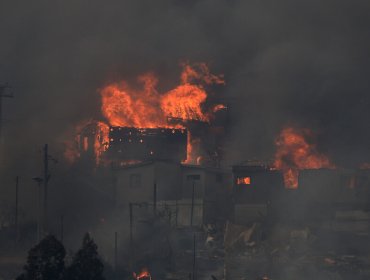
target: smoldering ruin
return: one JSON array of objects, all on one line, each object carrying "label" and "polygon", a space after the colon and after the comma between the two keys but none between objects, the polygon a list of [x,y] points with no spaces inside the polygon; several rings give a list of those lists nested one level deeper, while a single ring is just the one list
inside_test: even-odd
[{"label": "smoldering ruin", "polygon": [[[93,260],[89,267],[93,279],[190,279],[194,280],[275,279],[370,279],[370,159],[368,122],[369,116],[368,49],[369,3],[362,1],[282,1],[173,1],[113,1],[109,4],[79,1],[54,3],[4,1],[0,10],[3,38],[0,51],[0,279],[32,279],[36,269],[42,279],[82,279],[79,258],[87,247],[92,253],[84,261]],[[59,249],[56,277],[44,273],[47,266],[31,264],[34,260],[55,253]]]}]

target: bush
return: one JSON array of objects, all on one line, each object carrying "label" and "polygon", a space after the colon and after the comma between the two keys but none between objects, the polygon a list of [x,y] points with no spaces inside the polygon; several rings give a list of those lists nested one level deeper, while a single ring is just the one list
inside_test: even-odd
[{"label": "bush", "polygon": [[74,257],[71,265],[67,268],[66,275],[66,280],[104,280],[103,274],[104,266],[98,254],[97,250],[97,246],[89,234],[86,234],[83,239],[82,248],[78,251]]},{"label": "bush", "polygon": [[51,279],[56,280],[63,279],[65,268],[64,260],[65,256],[65,250],[63,246],[54,236],[50,235],[41,240],[35,247],[31,248],[28,254],[27,263],[24,267],[24,273],[19,276],[16,280],[49,280]]}]

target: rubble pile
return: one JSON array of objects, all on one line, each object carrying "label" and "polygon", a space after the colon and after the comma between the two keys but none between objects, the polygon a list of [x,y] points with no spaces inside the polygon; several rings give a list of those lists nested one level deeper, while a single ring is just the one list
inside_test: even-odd
[{"label": "rubble pile", "polygon": [[[358,235],[346,235],[343,240],[337,240],[330,244],[323,245],[329,238],[338,238],[338,232],[321,232],[319,228],[314,228],[277,224],[267,232],[257,232],[263,229],[255,223],[249,226],[233,225],[229,223],[226,231],[225,242],[225,279],[262,279],[266,277],[270,279],[282,279],[286,280],[295,279],[306,280],[317,279],[336,279],[341,280],[370,279],[370,256],[366,249],[362,252],[347,246],[353,246],[353,240],[358,241]],[[369,238],[362,238],[363,243],[356,246],[368,247]]]}]

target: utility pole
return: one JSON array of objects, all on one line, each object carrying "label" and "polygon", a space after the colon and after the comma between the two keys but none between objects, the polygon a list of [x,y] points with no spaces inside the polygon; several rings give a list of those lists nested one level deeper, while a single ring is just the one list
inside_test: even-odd
[{"label": "utility pole", "polygon": [[191,227],[193,227],[193,218],[194,212],[195,194],[195,184],[197,180],[198,182],[201,178],[199,174],[195,174],[193,175],[188,175],[188,180],[191,180],[192,182],[192,189],[191,206],[190,224]]},{"label": "utility pole", "polygon": [[38,184],[37,193],[37,242],[38,244],[41,239],[42,229],[41,223],[42,225],[42,210],[41,201],[42,201],[41,197],[42,191],[41,191],[43,180],[42,178],[38,177],[33,177],[35,178],[31,178]]},{"label": "utility pole", "polygon": [[65,216],[61,215],[60,224],[60,237],[61,243],[63,243],[64,235],[64,217]]},{"label": "utility pole", "polygon": [[48,230],[48,226],[47,207],[48,185],[49,177],[48,163],[49,159],[48,152],[48,144],[45,144],[43,152],[44,152],[44,170],[43,181],[44,185],[43,204],[43,235],[47,235],[46,234]]},{"label": "utility pole", "polygon": [[146,203],[134,203],[130,202],[129,205],[129,244],[130,255],[129,262],[129,266],[132,271],[133,267],[133,266],[135,258],[135,252],[134,241],[133,232],[134,218],[134,214],[133,212],[134,208],[132,207],[136,206],[141,208],[142,206],[146,206],[147,208],[148,204]]},{"label": "utility pole", "polygon": [[175,221],[175,227],[177,230],[178,224],[178,211],[179,213],[178,204],[178,199],[176,196],[175,207],[175,212],[176,216]]},{"label": "utility pole", "polygon": [[18,202],[19,186],[19,178],[20,177],[16,176],[15,194],[15,220],[16,240],[16,245],[18,242],[19,238],[19,234],[18,217],[18,206],[19,200]]},{"label": "utility pole", "polygon": [[49,160],[51,160],[55,163],[57,163],[57,160],[48,154],[48,144],[45,144],[43,150],[43,209],[42,230],[43,235],[46,235],[48,232],[48,183],[50,178],[49,167]]},{"label": "utility pole", "polygon": [[191,206],[191,211],[190,224],[191,228],[193,225],[193,221],[194,207],[195,191],[195,180],[193,180],[192,183],[192,191]]},{"label": "utility pole", "polygon": [[41,241],[42,233],[42,197],[42,182],[41,180],[38,184],[38,216],[37,233],[37,242],[39,242]]},{"label": "utility pole", "polygon": [[0,154],[1,159],[0,161],[2,165],[3,161],[3,155],[2,157],[3,151],[3,118],[2,103],[2,99],[5,98],[13,98],[13,96],[12,92],[8,93],[6,93],[6,90],[12,88],[7,84],[0,84]]},{"label": "utility pole", "polygon": [[192,275],[192,280],[196,280],[196,236],[194,232],[193,241],[193,258]]},{"label": "utility pole", "polygon": [[153,214],[156,215],[157,211],[157,184],[155,183],[154,182],[153,198]]},{"label": "utility pole", "polygon": [[115,240],[114,255],[114,270],[117,271],[117,267],[118,253],[118,234],[119,233],[115,232]]},{"label": "utility pole", "polygon": [[129,205],[129,212],[130,234],[130,255],[131,255],[129,259],[130,261],[130,269],[132,270],[134,262],[133,259],[134,253],[133,236],[133,203],[130,202]]},{"label": "utility pole", "polygon": [[6,89],[10,89],[11,87],[7,84],[0,84],[0,139],[2,139],[2,124],[3,118],[2,113],[2,98],[13,98],[13,94],[11,92],[7,94],[6,91]]}]

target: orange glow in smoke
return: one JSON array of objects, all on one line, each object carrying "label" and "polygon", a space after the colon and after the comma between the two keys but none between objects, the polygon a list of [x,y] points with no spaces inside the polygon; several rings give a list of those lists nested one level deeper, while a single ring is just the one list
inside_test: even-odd
[{"label": "orange glow in smoke", "polygon": [[362,163],[359,168],[362,170],[365,170],[370,169],[370,163],[364,162],[366,163]]},{"label": "orange glow in smoke", "polygon": [[224,109],[228,109],[227,108],[225,105],[221,104],[218,104],[214,106],[212,110],[213,113],[214,111],[214,113]]},{"label": "orange glow in smoke", "polygon": [[[101,157],[102,153],[108,148],[108,144],[109,126],[103,122],[99,121],[91,120],[87,120],[89,121],[84,121],[77,125],[75,129],[76,136],[74,141],[69,141],[65,142],[65,146],[66,146],[64,154],[65,159],[70,163],[74,163],[77,159],[81,157],[79,146],[81,147],[83,151],[88,153],[91,150],[97,164],[99,164]],[[89,131],[88,136],[83,133],[87,130]],[[89,139],[90,136],[94,139]]]},{"label": "orange glow in smoke", "polygon": [[239,177],[241,178],[237,178],[237,185],[250,185],[251,183],[251,178],[249,177]]},{"label": "orange glow in smoke", "polygon": [[293,189],[298,187],[298,180],[299,170],[304,169],[335,168],[334,167],[326,156],[318,152],[315,143],[313,143],[313,132],[307,129],[299,129],[288,127],[282,130],[275,143],[277,148],[275,155],[274,167],[277,169],[282,170],[283,173],[285,186]]},{"label": "orange glow in smoke", "polygon": [[109,126],[103,122],[99,121],[97,123],[96,122],[97,126],[95,137],[94,149],[96,158],[96,162],[98,165],[101,158],[102,153],[106,151],[108,147],[109,143]]},{"label": "orange glow in smoke", "polygon": [[75,137],[74,141],[65,141],[64,144],[65,147],[64,152],[64,157],[67,162],[71,164],[75,162],[76,162],[77,159],[80,158],[80,153],[77,147],[76,143],[78,143],[78,137]]},{"label": "orange glow in smoke", "polygon": [[187,146],[187,158],[185,162],[183,163],[189,164],[193,164],[200,165],[201,161],[201,157],[197,155],[199,155],[200,139],[195,137],[192,137],[192,136],[189,131],[188,133]]},{"label": "orange glow in smoke", "polygon": [[148,270],[149,269],[144,268],[139,274],[133,273],[135,279],[138,280],[151,280],[152,278],[151,279],[151,275]]}]

